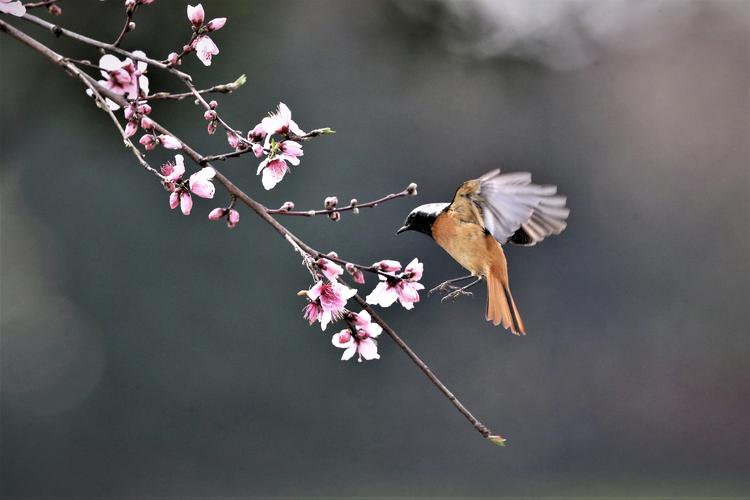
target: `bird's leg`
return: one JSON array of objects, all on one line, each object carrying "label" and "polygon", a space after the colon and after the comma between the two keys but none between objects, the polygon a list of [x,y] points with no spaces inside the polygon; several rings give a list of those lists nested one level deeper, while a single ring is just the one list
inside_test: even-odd
[{"label": "bird's leg", "polygon": [[453,290],[459,288],[450,284],[452,283],[465,280],[473,277],[473,275],[468,275],[462,277],[451,279],[444,282],[429,290],[428,292],[428,296],[437,291],[442,291]]},{"label": "bird's leg", "polygon": [[456,299],[460,296],[466,295],[467,296],[471,296],[472,292],[467,291],[467,289],[475,285],[484,279],[480,276],[474,281],[467,285],[457,289],[449,293],[442,298],[440,302],[444,302],[449,299]]}]

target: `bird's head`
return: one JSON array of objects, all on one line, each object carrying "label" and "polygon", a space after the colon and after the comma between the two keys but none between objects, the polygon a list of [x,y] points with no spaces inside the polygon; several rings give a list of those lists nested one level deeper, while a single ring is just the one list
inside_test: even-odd
[{"label": "bird's head", "polygon": [[402,227],[397,230],[396,235],[409,230],[420,232],[432,236],[432,225],[439,214],[443,212],[448,207],[449,203],[432,203],[419,206],[413,210],[407,217]]}]

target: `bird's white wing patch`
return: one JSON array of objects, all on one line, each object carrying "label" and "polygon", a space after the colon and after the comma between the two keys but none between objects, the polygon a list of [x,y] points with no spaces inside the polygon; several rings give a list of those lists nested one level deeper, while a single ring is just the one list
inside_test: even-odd
[{"label": "bird's white wing patch", "polygon": [[[558,234],[565,228],[569,210],[566,206],[566,198],[557,194],[556,186],[531,184],[531,174],[524,172],[518,172],[503,174],[497,169],[480,177],[480,189],[475,201],[481,210],[485,227],[499,242],[504,243],[510,239],[515,243],[532,245],[553,234]],[[519,229],[522,233],[518,239],[514,236]]]}]

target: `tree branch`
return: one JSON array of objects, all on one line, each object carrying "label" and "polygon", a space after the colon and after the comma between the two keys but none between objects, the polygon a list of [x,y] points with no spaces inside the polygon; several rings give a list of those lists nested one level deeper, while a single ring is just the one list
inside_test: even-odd
[{"label": "tree branch", "polygon": [[[111,110],[106,105],[105,96],[123,107],[130,105],[124,98],[101,86],[67,59],[26,34],[0,19],[0,31],[8,34],[46,57],[54,63],[62,67],[72,76],[78,79],[92,91],[100,107],[110,116],[124,140],[143,167],[160,177],[160,173],[148,165],[141,153],[125,135],[124,130]],[[493,435],[490,430],[470,413],[457,398],[416,354],[374,310],[361,296],[355,295],[355,299],[371,316],[429,379],[473,426],[485,438],[498,445],[504,445],[505,439],[497,435]],[[226,188],[229,193],[247,206],[284,238],[298,251],[302,251],[315,258],[325,258],[344,264],[349,262],[319,252],[296,236],[274,218],[266,207],[254,200],[217,170],[214,179]],[[110,44],[106,44],[63,29],[26,13],[24,18],[34,23],[52,30],[56,34],[62,34],[91,45],[130,57],[133,55]],[[172,73],[184,76],[183,81],[204,106],[209,106],[192,84],[190,77],[157,61],[146,58],[136,58]],[[181,140],[182,151],[198,165],[210,165],[206,158]],[[404,192],[390,195],[370,203],[368,206],[373,206],[388,199],[404,196]],[[161,133],[180,138],[155,121],[154,129]],[[373,271],[367,266],[357,266],[363,269]]]}]

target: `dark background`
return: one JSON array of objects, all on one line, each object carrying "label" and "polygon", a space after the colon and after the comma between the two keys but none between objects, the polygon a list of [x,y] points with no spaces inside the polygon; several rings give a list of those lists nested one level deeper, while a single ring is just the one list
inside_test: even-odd
[{"label": "dark background", "polygon": [[[484,292],[448,305],[426,296],[411,313],[395,305],[382,313],[479,418],[510,440],[504,449],[487,444],[386,337],[380,340],[381,361],[342,363],[327,333],[304,323],[297,291],[309,285],[309,276],[287,244],[246,209],[236,230],[205,220],[206,212],[224,200],[198,201],[191,218],[169,210],[165,191],[126,153],[107,117],[93,107],[78,83],[9,36],[0,36],[2,75],[2,368],[0,494],[7,496],[448,496],[570,495],[743,496],[750,493],[750,384],[748,335],[750,284],[748,111],[750,3],[729,1],[703,2],[356,2],[204,2],[208,17],[229,16],[227,26],[213,37],[221,50],[209,69],[190,56],[184,66],[202,87],[249,75],[241,92],[218,98],[224,118],[245,131],[283,100],[303,128],[330,126],[338,133],[307,144],[302,164],[272,192],[262,190],[252,156],[218,166],[252,196],[272,207],[293,199],[299,208],[318,208],[327,194],[367,201],[417,181],[420,195],[331,223],[327,218],[282,220],[312,245],[365,264],[383,258],[424,260],[427,286],[461,274],[460,267],[423,235],[393,233],[415,204],[449,200],[458,183],[494,168],[531,171],[538,182],[558,184],[573,211],[566,232],[534,248],[508,248],[512,288],[529,333],[518,339],[484,321]],[[162,59],[190,36],[182,2],[159,1],[136,12],[137,28],[123,45]],[[109,41],[122,26],[122,1],[86,2],[65,0],[60,24]],[[207,136],[201,110],[187,102],[155,104],[154,117],[207,153],[226,151],[223,135]],[[98,59],[95,51],[5,15],[1,17],[67,55]],[[151,89],[181,89],[175,78],[151,71]],[[158,165],[172,156],[158,149],[148,159]]]}]

